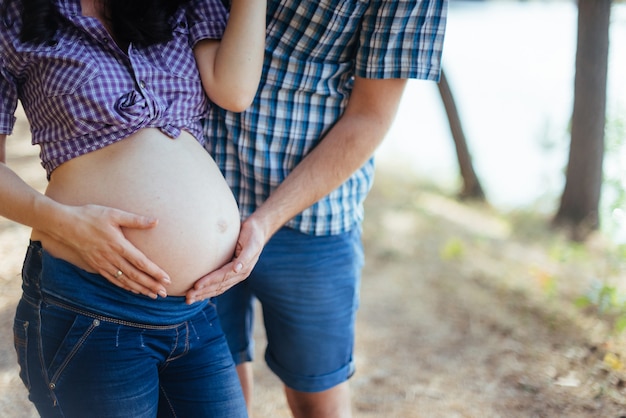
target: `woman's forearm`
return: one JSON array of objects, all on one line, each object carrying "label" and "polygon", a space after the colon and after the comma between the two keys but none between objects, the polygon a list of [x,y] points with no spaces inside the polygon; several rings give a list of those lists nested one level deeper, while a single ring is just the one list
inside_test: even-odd
[{"label": "woman's forearm", "polygon": [[213,102],[226,109],[234,111],[242,111],[250,105],[256,93],[262,70],[265,42],[266,0],[233,0],[227,25],[221,41],[201,41],[194,49],[203,84],[208,96]]},{"label": "woman's forearm", "polygon": [[[3,162],[0,162],[0,215],[16,222],[37,230],[39,238],[45,236],[64,246],[74,249],[91,268],[115,284],[125,289],[155,298],[157,294],[166,295],[167,291],[165,287],[169,282],[167,274],[132,245],[123,235],[122,227],[146,229],[156,226],[156,220],[123,212],[115,209],[91,205],[78,207],[65,205],[57,202],[36,190],[25,182]],[[134,265],[136,270],[125,269],[124,274],[126,279],[123,283],[110,275],[122,266]]]},{"label": "woman's forearm", "polygon": [[59,236],[55,231],[55,226],[63,223],[63,209],[61,205],[34,189],[25,182],[3,162],[0,166],[0,215],[18,223],[40,230],[53,237],[58,240]]}]

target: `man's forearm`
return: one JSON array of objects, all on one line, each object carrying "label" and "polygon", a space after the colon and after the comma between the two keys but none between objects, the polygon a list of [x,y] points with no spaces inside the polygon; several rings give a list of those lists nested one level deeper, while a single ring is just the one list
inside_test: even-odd
[{"label": "man's forearm", "polygon": [[384,138],[394,119],[406,82],[405,80],[373,80],[357,79],[350,101],[345,113],[317,146],[296,166],[279,187],[275,189],[267,200],[251,216],[251,220],[260,225],[268,239],[283,225],[292,218],[338,187],[344,182],[370,158]]}]

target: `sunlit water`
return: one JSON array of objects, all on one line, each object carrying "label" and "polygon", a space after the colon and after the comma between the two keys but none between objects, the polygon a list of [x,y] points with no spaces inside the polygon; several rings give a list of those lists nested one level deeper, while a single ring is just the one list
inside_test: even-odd
[{"label": "sunlit water", "polygon": [[[577,11],[575,2],[475,2],[451,1],[443,63],[463,124],[475,167],[490,203],[504,210],[528,208],[548,213],[556,211],[564,184],[564,170],[567,162],[569,141],[568,125],[572,114],[577,22]],[[416,175],[451,190],[458,188],[459,180],[458,167],[453,142],[436,84],[430,82],[411,81],[402,102],[396,122],[377,154],[379,167],[405,167],[408,175]],[[626,4],[613,4],[610,38],[607,115],[609,119],[621,119],[626,125]],[[605,187],[602,220],[605,229],[610,229],[617,241],[626,242],[626,215],[618,209],[611,213],[607,208],[614,197]],[[626,148],[622,146],[621,155],[608,155],[605,163],[607,175],[620,179],[626,189]],[[615,231],[621,224],[621,231]]]}]

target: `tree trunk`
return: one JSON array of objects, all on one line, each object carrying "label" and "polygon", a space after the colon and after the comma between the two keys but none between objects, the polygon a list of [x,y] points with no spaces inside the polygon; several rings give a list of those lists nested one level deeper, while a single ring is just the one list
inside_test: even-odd
[{"label": "tree trunk", "polygon": [[471,158],[457,108],[449,85],[444,71],[442,69],[440,81],[438,87],[444,105],[455,146],[458,161],[463,184],[462,190],[459,195],[463,199],[485,200],[485,196],[478,178],[474,170]]},{"label": "tree trunk", "polygon": [[559,208],[553,221],[554,225],[567,227],[572,233],[572,238],[576,240],[584,240],[591,232],[599,227],[599,204],[602,185],[605,130],[609,35],[611,0],[578,0],[578,30],[574,100],[569,158],[566,174],[566,182]]}]

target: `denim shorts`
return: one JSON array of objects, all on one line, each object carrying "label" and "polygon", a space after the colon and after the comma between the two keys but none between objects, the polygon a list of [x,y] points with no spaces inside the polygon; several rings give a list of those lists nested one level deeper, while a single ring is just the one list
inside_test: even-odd
[{"label": "denim shorts", "polygon": [[327,236],[311,236],[284,227],[276,233],[265,247],[250,277],[217,298],[218,313],[234,359],[237,364],[253,360],[254,343],[252,338],[254,319],[254,302],[257,298],[261,305],[267,340],[265,359],[271,370],[291,389],[306,392],[317,392],[329,389],[347,380],[354,372],[353,352],[355,332],[355,321],[359,300],[359,288],[363,257],[360,227],[341,235]]},{"label": "denim shorts", "polygon": [[[123,318],[105,315],[100,311],[107,310],[100,297],[97,311],[86,309],[90,295],[81,285],[83,273],[89,274],[66,262],[49,256],[36,241],[29,246],[23,269],[23,293],[18,305],[14,322],[14,342],[22,380],[29,392],[29,397],[42,417],[105,417],[109,418],[200,417],[247,417],[245,402],[233,362],[213,304],[201,305],[199,311],[190,311],[185,319],[177,323],[160,318],[147,322],[130,320],[134,309],[140,319],[145,315],[138,306],[151,299],[125,306]],[[64,281],[72,284],[83,301],[72,303],[71,296],[62,291],[63,299],[47,293],[43,284]],[[176,305],[177,301],[167,302]]]}]

